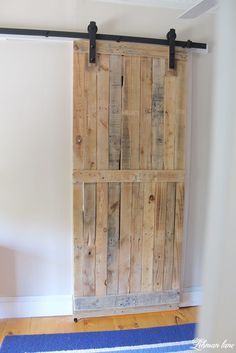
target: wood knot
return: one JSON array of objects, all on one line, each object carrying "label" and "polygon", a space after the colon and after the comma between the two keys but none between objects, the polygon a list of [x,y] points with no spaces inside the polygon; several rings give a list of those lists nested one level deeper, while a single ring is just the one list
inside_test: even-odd
[{"label": "wood knot", "polygon": [[155,199],[154,195],[150,195],[149,198],[149,203],[154,201]]},{"label": "wood knot", "polygon": [[77,137],[76,135],[76,144],[81,144],[82,142],[82,138],[79,134]]}]

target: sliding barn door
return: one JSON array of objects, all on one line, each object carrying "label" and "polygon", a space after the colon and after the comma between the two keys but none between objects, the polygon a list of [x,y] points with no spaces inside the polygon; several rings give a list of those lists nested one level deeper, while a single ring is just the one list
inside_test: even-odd
[{"label": "sliding barn door", "polygon": [[151,311],[177,306],[179,302],[181,251],[183,226],[185,150],[186,94],[186,65],[187,59],[185,50],[177,52],[176,71],[168,71],[168,48],[149,45],[97,42],[97,63],[92,65],[88,65],[88,43],[81,41],[74,44],[74,243],[74,312],[81,317],[110,314]]}]

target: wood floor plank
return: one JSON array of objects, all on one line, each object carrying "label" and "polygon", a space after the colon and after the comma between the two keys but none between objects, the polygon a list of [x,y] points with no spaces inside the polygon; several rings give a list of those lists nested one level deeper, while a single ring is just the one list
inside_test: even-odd
[{"label": "wood floor plank", "polygon": [[77,323],[74,323],[72,316],[66,316],[35,318],[14,319],[0,320],[0,345],[2,342],[4,337],[8,335],[20,335],[41,334],[52,333],[75,332],[87,332],[98,331],[121,330],[150,327],[193,323],[198,321],[198,307],[189,307],[171,311],[130,315],[124,315],[86,319],[81,320]]},{"label": "wood floor plank", "polygon": [[4,337],[8,335],[31,334],[61,333],[76,332],[84,332],[116,330],[143,328],[190,323],[198,322],[198,307],[188,307],[173,311],[150,313],[131,315],[125,315],[85,319],[81,320],[77,323],[74,323],[72,316],[35,318],[25,318],[4,320],[0,320],[0,345]]}]

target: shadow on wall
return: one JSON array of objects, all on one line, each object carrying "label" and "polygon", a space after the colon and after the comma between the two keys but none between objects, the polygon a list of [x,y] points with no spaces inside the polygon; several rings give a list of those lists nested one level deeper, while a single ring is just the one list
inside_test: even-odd
[{"label": "shadow on wall", "polygon": [[16,252],[13,250],[8,248],[2,247],[0,247],[0,297],[15,296],[17,295],[16,274],[15,258]]},{"label": "shadow on wall", "polygon": [[[37,254],[9,248],[0,246],[0,298],[6,298],[19,297],[33,295],[42,295],[38,292],[36,284],[42,285],[42,287],[46,285],[48,272],[50,276],[50,271],[47,272],[44,265],[45,259],[41,257]],[[53,281],[51,281],[53,286]]]}]

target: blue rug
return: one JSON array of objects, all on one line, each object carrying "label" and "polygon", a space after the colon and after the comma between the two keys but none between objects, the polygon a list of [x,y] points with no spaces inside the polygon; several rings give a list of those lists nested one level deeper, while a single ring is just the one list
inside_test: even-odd
[{"label": "blue rug", "polygon": [[186,353],[192,351],[195,328],[196,324],[181,325],[162,327],[121,331],[114,331],[83,333],[59,334],[33,335],[9,336],[4,339],[0,352],[3,353],[38,353],[45,352],[56,353],[60,352],[73,353],[150,353],[177,352],[182,352]]}]

